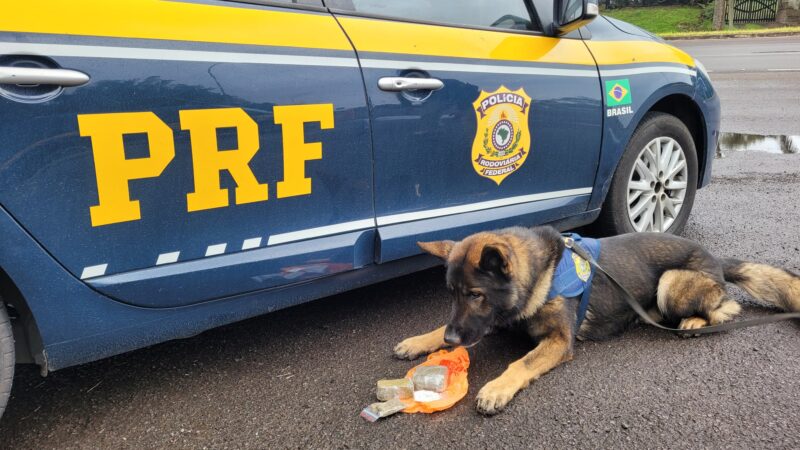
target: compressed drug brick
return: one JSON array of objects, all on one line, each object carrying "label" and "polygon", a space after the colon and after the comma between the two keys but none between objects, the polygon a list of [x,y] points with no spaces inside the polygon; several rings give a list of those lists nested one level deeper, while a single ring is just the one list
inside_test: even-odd
[{"label": "compressed drug brick", "polygon": [[400,379],[380,380],[377,382],[376,395],[379,401],[387,401],[393,399],[405,399],[413,397],[414,389],[414,385],[412,381],[406,378]]},{"label": "compressed drug brick", "polygon": [[448,372],[447,366],[435,365],[433,366],[421,366],[416,369],[412,379],[415,390],[425,390],[439,392],[443,392],[446,388]]},{"label": "compressed drug brick", "polygon": [[374,403],[363,409],[359,416],[370,422],[374,422],[381,418],[397,413],[406,408],[406,404],[398,399],[394,399],[384,402]]}]

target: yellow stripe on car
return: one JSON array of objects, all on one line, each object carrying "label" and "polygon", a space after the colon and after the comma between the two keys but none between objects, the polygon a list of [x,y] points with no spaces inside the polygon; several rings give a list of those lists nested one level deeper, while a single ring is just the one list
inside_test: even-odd
[{"label": "yellow stripe on car", "polygon": [[290,12],[240,7],[241,5],[222,6],[154,0],[73,0],[67,1],[30,0],[9,2],[0,16],[0,31],[128,38],[137,38],[234,44],[244,44],[327,49],[332,50],[353,50],[333,18],[328,15]]},{"label": "yellow stripe on car", "polygon": [[555,38],[497,31],[490,31],[441,26],[348,17],[339,17],[340,22],[359,51],[418,55],[444,57],[456,57],[510,61],[594,65],[593,61],[581,40]]},{"label": "yellow stripe on car", "polygon": [[670,45],[653,41],[597,41],[589,40],[585,43],[591,51],[598,65],[607,65],[641,63],[674,63],[683,64],[694,67],[693,58],[684,52]]},{"label": "yellow stripe on car", "polygon": [[[136,38],[181,41],[272,46],[334,50],[352,50],[351,45],[333,18],[324,14],[260,9],[233,4],[225,6],[156,0],[78,0],[66,1],[30,0],[26,2],[12,2],[0,18],[0,31],[124,38]],[[601,65],[640,63],[678,63],[694,66],[692,58],[678,49],[663,43],[648,41],[585,41],[506,32],[340,16],[339,20],[359,51],[439,57],[453,57],[518,62],[555,63],[594,66],[595,60]],[[595,58],[586,51],[587,44]]]}]

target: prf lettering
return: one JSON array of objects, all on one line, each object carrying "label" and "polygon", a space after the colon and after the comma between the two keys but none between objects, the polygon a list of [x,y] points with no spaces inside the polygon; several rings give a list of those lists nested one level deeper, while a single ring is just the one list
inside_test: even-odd
[{"label": "prf lettering", "polygon": [[[159,177],[175,156],[174,134],[171,128],[152,112],[78,114],[78,123],[81,137],[90,137],[94,160],[99,203],[90,207],[91,222],[93,227],[141,219],[140,200],[130,198],[129,181]],[[179,110],[180,127],[189,133],[191,146],[194,180],[194,190],[186,195],[188,213],[229,206],[231,197],[227,189],[220,187],[220,172],[227,171],[236,183],[234,195],[236,205],[268,201],[268,184],[259,182],[248,164],[260,149],[258,124],[242,109],[238,108]],[[305,166],[306,161],[322,159],[322,144],[318,142],[305,142],[304,123],[319,122],[321,130],[334,128],[333,104],[281,105],[274,107],[274,122],[282,128],[284,179],[277,182],[277,198],[307,195],[312,193],[312,180],[306,177]],[[125,158],[123,135],[138,133],[147,134],[149,156],[142,158]],[[217,142],[218,128],[235,128],[237,135],[238,149],[220,149]]]}]

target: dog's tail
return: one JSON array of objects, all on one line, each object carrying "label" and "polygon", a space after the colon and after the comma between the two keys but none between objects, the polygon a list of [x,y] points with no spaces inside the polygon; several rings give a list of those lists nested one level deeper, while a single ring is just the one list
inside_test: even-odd
[{"label": "dog's tail", "polygon": [[787,270],[768,265],[741,261],[734,259],[722,259],[725,280],[741,287],[757,300],[764,304],[792,312],[800,312],[800,276]]}]

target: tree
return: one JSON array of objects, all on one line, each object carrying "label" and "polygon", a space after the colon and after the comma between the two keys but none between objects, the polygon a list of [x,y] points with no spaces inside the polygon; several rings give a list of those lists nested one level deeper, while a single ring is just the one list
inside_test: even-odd
[{"label": "tree", "polygon": [[[715,0],[714,8],[713,25],[714,30],[721,30],[724,25],[724,20],[726,5],[726,0]],[[729,0],[727,1],[733,1]]]}]

